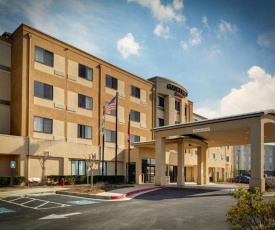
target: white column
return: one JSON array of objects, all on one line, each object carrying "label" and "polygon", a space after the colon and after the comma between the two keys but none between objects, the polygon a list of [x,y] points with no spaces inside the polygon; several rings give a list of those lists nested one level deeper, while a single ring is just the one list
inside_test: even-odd
[{"label": "white column", "polygon": [[198,169],[197,174],[197,183],[198,185],[202,185],[203,183],[203,169],[202,154],[203,154],[202,151],[202,147],[198,147],[197,150],[197,171]]},{"label": "white column", "polygon": [[[203,178],[204,178],[203,180],[204,184],[209,184],[209,170],[208,163],[207,150],[206,152],[207,148],[206,147],[202,147],[202,153],[203,169]],[[216,173],[216,168],[215,171]]]},{"label": "white column", "polygon": [[165,137],[157,137],[156,140],[156,160],[155,177],[155,185],[166,185],[165,165]]},{"label": "white column", "polygon": [[250,129],[251,133],[251,177],[249,185],[250,185],[250,189],[255,189],[256,187],[260,188],[260,191],[263,192],[265,191],[264,167],[264,124],[261,123],[261,121],[259,121],[253,124],[252,124]]},{"label": "white column", "polygon": [[180,186],[185,185],[184,168],[184,143],[179,143],[178,146],[178,156],[177,158],[178,162],[177,171],[178,169],[177,181],[177,185]]}]

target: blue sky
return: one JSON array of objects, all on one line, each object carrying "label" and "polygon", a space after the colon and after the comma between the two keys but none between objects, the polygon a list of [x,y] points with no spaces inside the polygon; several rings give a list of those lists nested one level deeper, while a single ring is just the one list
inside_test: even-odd
[{"label": "blue sky", "polygon": [[177,82],[189,90],[189,100],[194,101],[194,111],[209,118],[256,111],[275,108],[275,0],[185,0],[78,0],[46,0],[42,1],[24,0],[0,0],[0,33],[6,32],[13,32],[21,23],[25,23],[111,63],[145,79],[155,76],[162,76]]}]

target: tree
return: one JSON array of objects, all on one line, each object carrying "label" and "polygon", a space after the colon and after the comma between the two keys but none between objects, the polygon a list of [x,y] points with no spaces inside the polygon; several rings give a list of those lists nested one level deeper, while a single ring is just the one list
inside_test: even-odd
[{"label": "tree", "polygon": [[239,230],[266,230],[275,229],[275,200],[273,199],[265,202],[260,192],[259,188],[256,188],[255,191],[251,192],[243,188],[239,188],[231,193],[236,200],[237,200],[237,204],[233,205],[226,213],[227,218],[226,221],[229,225],[229,229]]}]

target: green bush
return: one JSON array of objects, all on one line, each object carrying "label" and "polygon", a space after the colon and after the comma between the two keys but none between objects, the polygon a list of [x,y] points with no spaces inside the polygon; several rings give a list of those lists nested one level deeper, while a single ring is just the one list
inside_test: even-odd
[{"label": "green bush", "polygon": [[[93,177],[93,181],[94,183],[101,182],[116,183],[124,183],[125,181],[125,176],[121,175],[115,176],[113,175],[109,176],[105,176],[97,175]],[[90,177],[89,178],[90,180]]]},{"label": "green bush", "polygon": [[254,192],[250,192],[243,188],[239,188],[231,193],[236,200],[237,200],[237,204],[233,205],[226,213],[226,221],[229,225],[229,229],[242,230],[251,229],[255,230],[260,229],[266,230],[275,229],[275,200],[270,200],[267,202],[265,202],[263,197],[258,188],[256,188]]},{"label": "green bush", "polygon": [[0,186],[3,187],[7,186],[11,186],[11,184],[15,185],[19,185],[23,182],[25,182],[25,177],[19,176],[15,176],[14,175],[13,180],[12,182],[12,177],[8,176],[6,177],[0,177]]},{"label": "green bush", "polygon": [[265,187],[266,189],[270,189],[275,187],[275,178],[265,178]]}]

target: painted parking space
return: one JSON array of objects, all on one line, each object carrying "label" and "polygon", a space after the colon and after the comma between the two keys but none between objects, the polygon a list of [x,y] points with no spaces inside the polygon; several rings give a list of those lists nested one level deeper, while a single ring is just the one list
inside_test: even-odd
[{"label": "painted parking space", "polygon": [[12,213],[16,212],[16,211],[9,209],[0,207],[0,214],[7,213]]},{"label": "painted parking space", "polygon": [[27,208],[29,208],[38,210],[54,208],[67,207],[71,205],[61,203],[38,199],[29,197],[13,196],[14,197],[10,197],[0,198],[0,202],[1,201],[12,204]]},{"label": "painted parking space", "polygon": [[67,203],[77,205],[83,205],[94,204],[99,203],[99,202],[91,200],[76,200],[74,201],[67,201]]},{"label": "painted parking space", "polygon": [[0,201],[30,209],[41,210],[57,208],[61,208],[78,205],[90,205],[100,203],[100,202],[95,200],[89,199],[79,198],[68,196],[61,195],[57,194],[38,194],[40,195],[22,196],[16,196],[0,197]]}]

